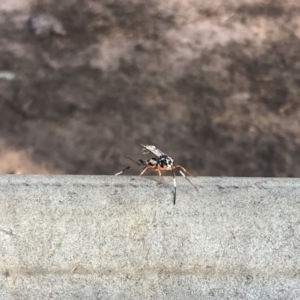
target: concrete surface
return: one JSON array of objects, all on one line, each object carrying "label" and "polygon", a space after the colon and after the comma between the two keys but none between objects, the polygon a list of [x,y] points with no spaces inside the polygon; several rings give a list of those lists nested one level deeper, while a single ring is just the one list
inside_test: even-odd
[{"label": "concrete surface", "polygon": [[173,205],[173,183],[171,177],[165,178],[164,183],[158,186],[154,177],[145,177],[135,182],[130,176],[34,176],[2,175],[0,179],[0,299],[296,299],[300,299],[300,215],[300,179],[210,178],[192,178],[198,192],[183,178],[178,178],[178,194],[177,205]]}]

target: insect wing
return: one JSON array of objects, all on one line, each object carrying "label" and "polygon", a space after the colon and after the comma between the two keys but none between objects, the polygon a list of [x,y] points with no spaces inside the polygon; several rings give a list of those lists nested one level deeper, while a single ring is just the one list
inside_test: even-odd
[{"label": "insect wing", "polygon": [[167,155],[153,145],[145,145],[141,144],[141,145],[144,149],[143,150],[143,154],[148,154],[150,152],[154,154],[155,156],[159,157],[163,155]]}]

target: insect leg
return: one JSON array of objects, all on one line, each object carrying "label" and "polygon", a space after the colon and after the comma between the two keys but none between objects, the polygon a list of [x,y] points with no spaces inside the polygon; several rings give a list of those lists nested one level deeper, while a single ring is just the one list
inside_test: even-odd
[{"label": "insect leg", "polygon": [[180,170],[179,171],[183,177],[186,177],[184,173],[183,175],[183,172],[188,174],[189,176],[194,177],[191,173],[190,173],[183,167],[179,165],[175,166],[177,168],[182,169]]},{"label": "insect leg", "polygon": [[[133,162],[139,166],[142,167],[141,162],[138,162],[125,155],[122,155]],[[117,176],[121,174],[125,171],[129,169],[131,167],[129,166],[127,167],[121,171],[115,174],[115,176]]]},{"label": "insect leg", "polygon": [[159,184],[162,184],[162,180],[163,180],[160,170],[155,170],[158,172],[159,180]]},{"label": "insect leg", "polygon": [[127,167],[123,170],[115,174],[115,176],[117,176],[121,174],[125,171],[129,169],[131,167],[129,166]]},{"label": "insect leg", "polygon": [[137,179],[141,177],[149,168],[150,167],[145,167],[145,169],[134,179]]},{"label": "insect leg", "polygon": [[197,191],[198,193],[198,189],[197,188],[191,181],[184,173],[186,173],[191,176],[194,177],[191,173],[189,173],[186,169],[179,165],[178,165],[176,166],[175,167],[175,168],[179,168],[180,169],[179,171],[182,176],[188,181],[189,181],[189,182]]},{"label": "insect leg", "polygon": [[174,199],[173,202],[175,206],[176,203],[176,187],[177,189],[176,184],[176,177],[174,169],[172,169],[173,178],[174,186]]}]

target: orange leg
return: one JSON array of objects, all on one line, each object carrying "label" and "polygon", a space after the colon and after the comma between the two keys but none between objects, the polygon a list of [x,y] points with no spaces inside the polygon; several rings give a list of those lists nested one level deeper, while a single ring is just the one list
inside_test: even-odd
[{"label": "orange leg", "polygon": [[155,170],[158,172],[159,180],[159,184],[162,184],[163,179],[161,174],[160,170]]},{"label": "orange leg", "polygon": [[190,183],[196,190],[198,193],[198,189],[197,188],[191,181],[184,173],[186,173],[191,176],[194,177],[191,173],[189,173],[186,169],[179,165],[176,166],[171,170],[174,171],[174,169],[178,168],[180,169],[179,171],[182,176],[187,179]]},{"label": "orange leg", "polygon": [[183,167],[179,165],[177,165],[177,167],[176,165],[174,169],[177,168],[181,169],[182,171],[190,176],[195,177],[190,173]]},{"label": "orange leg", "polygon": [[146,167],[135,179],[137,179],[141,177],[149,168],[150,167]]}]

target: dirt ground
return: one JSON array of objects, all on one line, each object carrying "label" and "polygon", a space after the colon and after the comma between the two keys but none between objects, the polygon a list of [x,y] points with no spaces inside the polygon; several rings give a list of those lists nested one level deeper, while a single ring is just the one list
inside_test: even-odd
[{"label": "dirt ground", "polygon": [[[0,173],[114,174],[129,164],[123,153],[135,159],[144,158],[139,143],[153,144],[174,158],[175,162],[184,166],[192,173],[199,176],[300,176],[300,4],[293,0],[263,1],[236,0],[228,1],[184,1],[102,0],[75,0],[45,1],[22,0],[18,1],[1,1],[0,10]],[[46,13],[58,19],[66,31],[65,36],[49,32],[40,37],[28,29],[28,21],[41,13]],[[137,174],[140,169],[128,170],[128,174]]]}]

